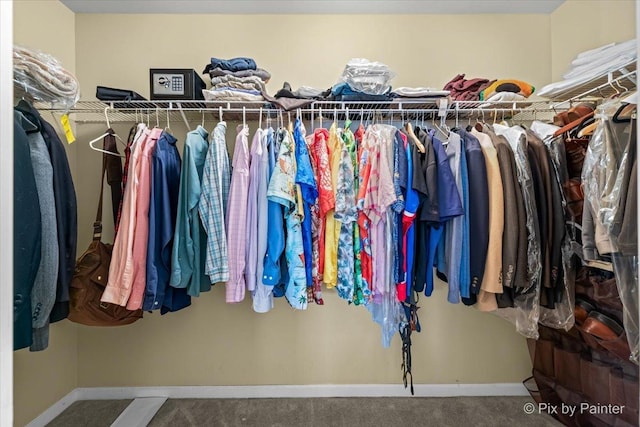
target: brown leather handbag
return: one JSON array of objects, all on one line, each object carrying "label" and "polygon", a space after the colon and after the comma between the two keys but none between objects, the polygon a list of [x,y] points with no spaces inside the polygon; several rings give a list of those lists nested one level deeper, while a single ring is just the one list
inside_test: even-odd
[{"label": "brown leather handbag", "polygon": [[77,262],[70,288],[70,307],[69,320],[81,324],[91,326],[115,326],[131,324],[144,316],[141,310],[131,311],[119,305],[101,302],[101,297],[105,289],[107,282],[112,252],[112,245],[101,242],[102,228],[102,207],[103,191],[107,160],[104,153],[103,159],[101,187],[96,219],[93,226],[93,240],[86,251],[81,255]]}]

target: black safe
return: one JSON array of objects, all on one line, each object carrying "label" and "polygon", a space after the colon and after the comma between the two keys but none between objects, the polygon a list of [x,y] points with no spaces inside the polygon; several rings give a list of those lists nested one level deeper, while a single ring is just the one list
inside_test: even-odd
[{"label": "black safe", "polygon": [[150,96],[151,100],[204,100],[202,90],[206,88],[205,82],[200,77],[194,69],[149,69],[150,81]]}]

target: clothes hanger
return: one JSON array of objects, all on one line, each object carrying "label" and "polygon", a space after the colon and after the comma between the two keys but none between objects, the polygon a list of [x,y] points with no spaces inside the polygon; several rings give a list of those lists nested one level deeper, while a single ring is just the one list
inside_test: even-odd
[{"label": "clothes hanger", "polygon": [[219,110],[219,121],[220,123],[224,123],[222,107],[220,105]]},{"label": "clothes hanger", "polygon": [[352,123],[349,116],[349,111],[348,107],[346,107],[345,112],[345,121],[344,128],[345,130],[349,130]]},{"label": "clothes hanger", "polygon": [[262,106],[259,110],[259,119],[258,128],[261,129],[262,129],[262,115],[263,111]]},{"label": "clothes hanger", "polygon": [[166,110],[166,114],[167,124],[164,130],[166,132],[167,132],[171,133],[170,122],[169,110],[167,108]]},{"label": "clothes hanger", "polygon": [[94,145],[95,143],[103,140],[107,136],[111,135],[122,141],[122,140],[111,128],[108,118],[107,112],[109,107],[105,107],[105,117],[108,130],[106,132],[92,140],[88,144],[92,150],[123,158],[124,156],[116,153],[99,148]]},{"label": "clothes hanger", "polygon": [[632,104],[622,104],[613,116],[612,121],[615,123],[623,123],[631,121],[632,117],[636,110],[636,105]]},{"label": "clothes hanger", "polygon": [[579,125],[576,129],[577,134],[577,138],[581,138],[592,135],[599,123],[599,121],[592,117],[591,117]]},{"label": "clothes hanger", "polygon": [[415,134],[412,126],[410,122],[405,123],[405,129],[408,136],[411,140],[416,146],[421,153],[425,153],[426,151],[424,146]]},{"label": "clothes hanger", "polygon": [[554,137],[559,136],[565,133],[569,132],[574,129],[581,124],[584,120],[588,118],[593,117],[594,113],[593,111],[586,115],[570,123],[559,129],[554,133]]},{"label": "clothes hanger", "polygon": [[243,106],[242,110],[242,114],[243,128],[245,128],[247,127],[246,120],[246,107]]},{"label": "clothes hanger", "polygon": [[[127,142],[122,139],[112,128],[108,116],[108,111],[110,107],[107,106],[104,111],[106,124],[108,131],[88,143],[97,151],[103,151],[96,147],[91,144],[100,140],[109,135],[113,135],[122,145],[126,147]],[[108,153],[113,155],[113,153],[106,151]]]}]

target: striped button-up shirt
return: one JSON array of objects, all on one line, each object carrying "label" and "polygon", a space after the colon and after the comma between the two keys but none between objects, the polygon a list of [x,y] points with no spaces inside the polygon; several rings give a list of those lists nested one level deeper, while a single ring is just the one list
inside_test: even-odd
[{"label": "striped button-up shirt", "polygon": [[229,280],[228,250],[225,226],[225,216],[230,184],[230,171],[229,158],[226,143],[226,122],[221,122],[216,125],[205,162],[203,175],[202,190],[199,206],[199,212],[201,220],[207,234],[207,240],[205,264],[205,272],[209,277],[211,283],[224,282]]}]

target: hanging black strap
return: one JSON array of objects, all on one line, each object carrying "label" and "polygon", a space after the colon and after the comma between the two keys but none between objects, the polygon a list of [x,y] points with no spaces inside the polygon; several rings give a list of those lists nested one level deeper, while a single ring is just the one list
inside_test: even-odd
[{"label": "hanging black strap", "polygon": [[410,387],[411,395],[414,395],[414,389],[412,376],[411,369],[411,335],[412,329],[410,325],[407,323],[401,326],[400,333],[402,341],[402,361],[403,383],[406,389],[409,381]]},{"label": "hanging black strap", "polygon": [[103,203],[104,185],[104,181],[106,173],[106,154],[103,154],[102,165],[102,169],[100,185],[100,192],[96,217],[95,221],[93,225],[93,241],[100,241],[102,232],[102,217]]},{"label": "hanging black strap", "polygon": [[105,155],[106,162],[105,166],[107,183],[110,187],[111,191],[111,196],[114,225],[118,215],[118,211],[123,193],[122,183],[123,179],[122,160],[118,151],[114,129],[109,128],[106,135],[103,140],[103,150],[114,153]]},{"label": "hanging black strap", "polygon": [[411,337],[412,331],[420,332],[421,329],[417,313],[419,308],[417,305],[417,293],[414,297],[412,294],[412,303],[405,302],[402,304],[407,320],[408,321],[400,326],[400,334],[402,342],[402,360],[403,382],[406,389],[409,384],[410,386],[411,394],[414,395],[414,391],[412,375]]}]

